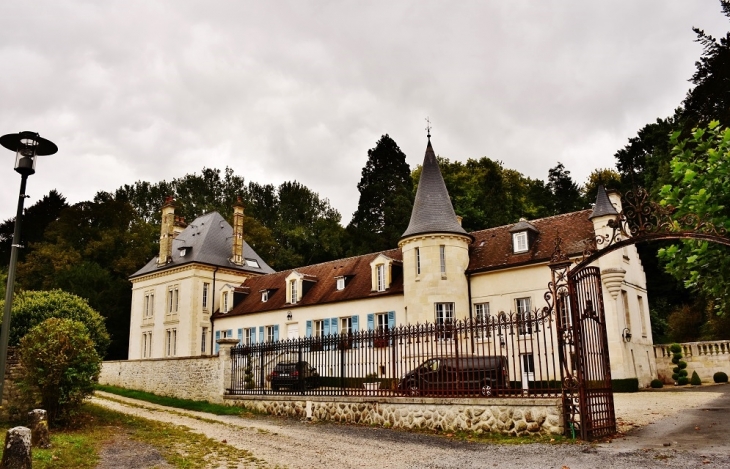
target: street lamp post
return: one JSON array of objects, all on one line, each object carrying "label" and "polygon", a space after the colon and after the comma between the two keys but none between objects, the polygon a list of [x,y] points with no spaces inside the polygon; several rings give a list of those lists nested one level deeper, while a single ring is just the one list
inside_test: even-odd
[{"label": "street lamp post", "polygon": [[20,242],[22,218],[27,178],[35,173],[36,157],[40,155],[51,155],[58,151],[57,146],[49,140],[42,138],[35,132],[24,131],[14,134],[8,134],[0,137],[0,145],[16,153],[15,169],[21,176],[21,182],[11,249],[11,254],[8,272],[2,327],[0,333],[0,405],[1,407],[4,386],[7,358],[7,353],[14,288],[15,272]]}]

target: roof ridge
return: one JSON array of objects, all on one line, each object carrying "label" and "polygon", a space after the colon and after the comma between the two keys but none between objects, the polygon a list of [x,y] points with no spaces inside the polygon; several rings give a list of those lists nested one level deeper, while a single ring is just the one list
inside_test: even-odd
[{"label": "roof ridge", "polygon": [[[583,212],[592,212],[592,209],[584,209],[577,211],[553,215],[546,217],[538,218],[530,220],[525,220],[529,223],[533,224],[532,223],[545,220],[554,219],[571,215],[574,215]],[[517,222],[483,229],[470,232],[470,234],[479,233],[494,230],[500,229],[511,226],[516,225],[519,221]]]},{"label": "roof ridge", "polygon": [[391,248],[391,249],[358,255],[326,261],[315,264],[311,264],[297,267],[280,271],[273,272],[255,277],[256,278],[260,278],[269,276],[277,274],[287,274],[298,270],[299,269],[312,268],[335,263],[350,261],[350,260],[384,253],[392,251],[399,251],[399,248]]}]

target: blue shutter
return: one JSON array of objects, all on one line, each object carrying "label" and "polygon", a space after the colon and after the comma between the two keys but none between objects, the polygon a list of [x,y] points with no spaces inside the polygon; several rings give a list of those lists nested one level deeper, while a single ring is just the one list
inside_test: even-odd
[{"label": "blue shutter", "polygon": [[265,341],[264,330],[264,326],[259,326],[259,341],[260,343],[264,343]]},{"label": "blue shutter", "polygon": [[371,314],[367,314],[367,329],[370,331],[374,330],[374,313],[369,313]]},{"label": "blue shutter", "polygon": [[273,328],[274,328],[273,333],[273,338],[274,342],[278,341],[279,339],[279,325],[274,325]]},{"label": "blue shutter", "polygon": [[389,330],[394,328],[395,326],[395,311],[389,311],[388,314],[388,328]]},{"label": "blue shutter", "polygon": [[256,343],[256,339],[255,328],[253,327],[251,328],[249,328],[247,333],[248,333],[250,340],[250,342],[252,345]]},{"label": "blue shutter", "polygon": [[354,315],[353,317],[352,315],[352,331],[353,333],[358,331],[359,329],[359,317],[358,315]]},{"label": "blue shutter", "polygon": [[307,320],[306,323],[306,337],[309,338],[312,336],[312,322],[311,320]]},{"label": "blue shutter", "polygon": [[234,330],[230,329],[226,331],[226,338],[233,338],[233,331]]},{"label": "blue shutter", "polygon": [[219,345],[217,342],[219,338],[220,340],[220,331],[216,331],[215,334],[216,343],[215,346],[215,353],[218,353],[219,351]]},{"label": "blue shutter", "polygon": [[241,328],[240,327],[237,331],[238,340],[239,340],[238,344],[241,345],[242,345],[243,340],[243,329]]},{"label": "blue shutter", "polygon": [[338,334],[338,319],[336,318],[331,318],[330,323],[330,332],[333,336],[334,335]]},{"label": "blue shutter", "polygon": [[330,319],[324,319],[323,322],[324,323],[323,326],[324,330],[323,335],[326,336],[330,334]]}]

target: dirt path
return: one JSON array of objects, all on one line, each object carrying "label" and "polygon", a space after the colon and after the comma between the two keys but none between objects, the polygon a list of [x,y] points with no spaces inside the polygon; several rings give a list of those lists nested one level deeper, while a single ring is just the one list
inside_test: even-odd
[{"label": "dirt path", "polygon": [[[603,448],[581,443],[554,445],[545,444],[503,445],[463,442],[440,436],[360,426],[308,422],[270,417],[243,418],[232,416],[221,416],[169,408],[99,392],[92,402],[114,410],[141,417],[185,426],[208,437],[252,452],[254,456],[276,466],[292,468],[312,468],[336,465],[341,468],[425,468],[462,469],[491,467],[508,468],[561,468],[567,465],[570,469],[591,468],[647,468],[730,467],[730,460],[726,454],[698,454],[667,448],[653,450],[635,449],[620,450],[621,440],[611,443],[612,448]],[[687,402],[684,407],[691,407],[695,396],[682,396]],[[634,399],[648,399],[639,392]],[[647,401],[656,400],[652,395]]]}]

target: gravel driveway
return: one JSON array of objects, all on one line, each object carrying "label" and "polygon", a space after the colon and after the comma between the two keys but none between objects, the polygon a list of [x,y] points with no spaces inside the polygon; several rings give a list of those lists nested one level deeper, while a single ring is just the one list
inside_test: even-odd
[{"label": "gravel driveway", "polygon": [[[441,436],[361,426],[310,422],[271,417],[242,418],[235,416],[221,416],[170,408],[98,392],[92,402],[114,410],[142,417],[185,426],[210,438],[248,450],[271,465],[292,468],[314,468],[334,465],[339,468],[426,468],[461,469],[495,467],[504,468],[603,468],[649,468],[730,467],[730,451],[705,455],[668,448],[662,449],[621,449],[621,437],[603,445],[592,445],[584,443],[551,445],[547,444],[503,445],[457,441]],[[711,392],[651,393],[616,394],[617,416],[623,429],[644,425],[683,409],[708,405],[722,394]],[[105,398],[111,398],[125,403],[113,402]]]}]

